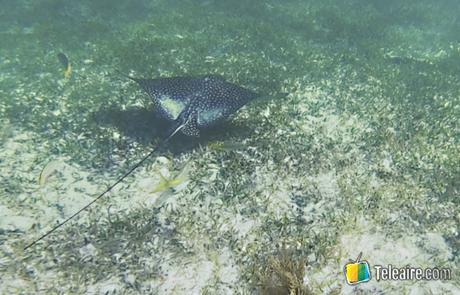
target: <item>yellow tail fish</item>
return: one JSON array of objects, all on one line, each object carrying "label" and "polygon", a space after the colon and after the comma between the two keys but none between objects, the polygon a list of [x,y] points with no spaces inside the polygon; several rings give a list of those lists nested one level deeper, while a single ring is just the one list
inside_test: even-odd
[{"label": "yellow tail fish", "polygon": [[69,78],[71,75],[72,69],[71,64],[68,58],[65,54],[61,53],[60,52],[57,56],[62,65],[63,65],[64,69],[64,76],[65,78]]}]

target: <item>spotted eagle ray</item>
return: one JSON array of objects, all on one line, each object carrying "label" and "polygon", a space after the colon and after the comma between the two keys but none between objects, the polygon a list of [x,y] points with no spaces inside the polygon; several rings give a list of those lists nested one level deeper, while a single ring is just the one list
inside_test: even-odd
[{"label": "spotted eagle ray", "polygon": [[184,135],[199,137],[200,131],[224,121],[244,105],[258,96],[256,93],[226,81],[222,77],[215,75],[209,75],[197,78],[179,77],[172,78],[144,79],[129,78],[138,83],[153,101],[155,112],[162,118],[172,123],[172,127],[168,135],[171,136],[180,130]]},{"label": "spotted eagle ray", "polygon": [[213,75],[199,77],[180,77],[149,79],[140,79],[127,76],[130,79],[138,83],[143,90],[149,95],[153,102],[155,113],[160,117],[167,120],[171,125],[170,129],[164,139],[151,151],[127,172],[97,197],[75,213],[54,227],[39,238],[35,240],[24,248],[24,250],[31,247],[44,238],[49,235],[92,205],[121,182],[171,139],[174,135],[180,132],[188,136],[200,136],[201,131],[225,121],[233,114],[246,104],[260,95],[249,90],[226,81],[221,76]]}]

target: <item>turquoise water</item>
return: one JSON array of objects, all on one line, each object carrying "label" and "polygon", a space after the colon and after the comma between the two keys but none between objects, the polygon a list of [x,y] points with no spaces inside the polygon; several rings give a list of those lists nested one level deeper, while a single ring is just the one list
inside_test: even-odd
[{"label": "turquoise water", "polygon": [[[363,251],[363,258],[373,264],[452,268],[453,280],[425,282],[371,282],[357,286],[364,292],[407,293],[411,292],[454,293],[459,290],[460,90],[460,7],[456,1],[272,1],[24,1],[1,1],[0,31],[0,294],[61,293],[259,294],[282,294],[297,289],[304,293],[351,293],[342,274],[343,265]],[[26,251],[23,247],[81,208],[157,146],[167,127],[155,118],[150,98],[123,74],[145,78],[184,76],[221,75],[227,80],[264,96],[240,110],[229,121],[197,138],[177,137],[91,209]],[[56,55],[64,53],[72,66],[67,73]]]}]

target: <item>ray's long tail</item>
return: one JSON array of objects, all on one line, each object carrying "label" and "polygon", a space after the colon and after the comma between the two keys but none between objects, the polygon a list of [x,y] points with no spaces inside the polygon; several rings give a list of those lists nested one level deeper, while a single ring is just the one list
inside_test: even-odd
[{"label": "ray's long tail", "polygon": [[130,175],[139,167],[149,158],[153,155],[171,139],[183,126],[181,126],[175,130],[170,134],[157,146],[153,149],[136,164],[127,172],[100,194],[96,198],[66,219],[58,224],[50,230],[31,243],[27,245],[24,249],[25,250],[35,245],[40,241],[51,234],[58,229],[84,211],[103,197],[126,178]]}]

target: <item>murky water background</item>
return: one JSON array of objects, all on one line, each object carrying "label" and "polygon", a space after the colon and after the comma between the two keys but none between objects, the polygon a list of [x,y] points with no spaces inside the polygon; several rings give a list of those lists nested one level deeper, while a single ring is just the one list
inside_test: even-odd
[{"label": "murky water background", "polygon": [[[352,293],[343,276],[342,265],[362,252],[369,264],[452,268],[454,280],[422,282],[371,282],[357,286],[365,292],[456,294],[459,290],[460,93],[460,6],[454,1],[281,1],[25,1],[0,1],[0,244],[0,294],[107,293],[197,294],[286,293],[296,289],[303,293]],[[146,94],[118,72],[146,78],[217,74],[232,82],[263,94],[264,98],[243,108],[229,122],[198,139],[177,138],[88,212],[25,252],[24,246],[82,207],[156,146],[165,128],[152,114],[152,104]],[[67,75],[57,56],[65,53],[72,67]],[[173,182],[171,187],[160,186],[165,179]]]}]

